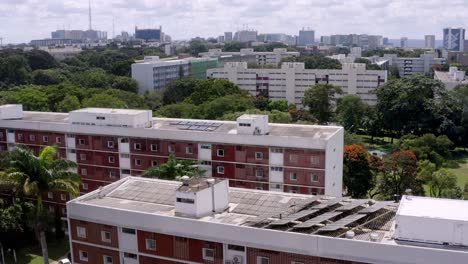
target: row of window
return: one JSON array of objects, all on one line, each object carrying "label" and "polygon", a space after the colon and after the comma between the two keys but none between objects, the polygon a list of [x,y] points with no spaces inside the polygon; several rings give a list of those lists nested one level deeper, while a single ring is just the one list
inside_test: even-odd
[{"label": "row of window", "polygon": [[[88,257],[88,253],[87,251],[79,250],[79,257],[80,261],[88,262],[89,258]],[[103,264],[113,264],[113,260],[112,256],[103,255]],[[126,253],[123,255],[131,257],[136,259],[136,254]],[[125,255],[126,254],[128,255]]]},{"label": "row of window", "polygon": [[[17,136],[19,141],[25,140],[24,139],[24,135],[22,133],[18,133],[18,135]],[[36,136],[31,134],[30,136],[29,134],[29,141],[36,141]],[[49,136],[43,136],[42,139],[42,141],[46,143],[49,142]],[[55,143],[60,144],[62,142],[61,137],[56,137],[55,139]]]},{"label": "row of window", "polygon": [[[60,194],[60,198],[62,201],[66,201],[67,199],[67,195],[65,194]],[[47,193],[48,199],[52,199],[54,198],[54,194],[53,192],[49,192]]]}]

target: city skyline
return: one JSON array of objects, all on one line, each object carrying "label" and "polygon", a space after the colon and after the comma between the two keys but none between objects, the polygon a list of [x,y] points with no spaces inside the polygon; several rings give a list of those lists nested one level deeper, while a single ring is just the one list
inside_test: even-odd
[{"label": "city skyline", "polygon": [[[115,35],[119,34],[122,30],[133,33],[135,25],[139,27],[163,27],[165,32],[175,39],[189,39],[196,36],[207,37],[215,37],[227,31],[234,31],[248,26],[262,33],[279,32],[295,35],[304,27],[309,27],[316,31],[316,37],[324,35],[358,33],[383,35],[390,38],[398,38],[405,36],[411,39],[424,39],[424,35],[433,34],[438,39],[442,39],[442,29],[446,27],[466,27],[467,23],[461,19],[468,9],[461,0],[451,0],[442,5],[436,0],[407,2],[402,0],[398,0],[381,3],[381,1],[350,1],[336,0],[327,2],[298,0],[288,5],[287,1],[267,1],[269,2],[240,0],[232,1],[222,0],[176,1],[166,2],[142,0],[133,1],[111,0],[92,4],[94,29],[108,31],[108,37],[112,37],[114,19]],[[0,31],[4,43],[25,43],[33,39],[50,38],[50,32],[59,29],[88,29],[88,0],[72,1],[5,0],[0,3],[0,22],[3,26]]]}]

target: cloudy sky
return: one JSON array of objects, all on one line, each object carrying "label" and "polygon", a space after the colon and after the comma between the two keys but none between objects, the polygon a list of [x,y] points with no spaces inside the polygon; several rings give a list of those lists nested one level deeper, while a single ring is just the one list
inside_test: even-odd
[{"label": "cloudy sky", "polygon": [[[176,39],[186,39],[197,36],[207,37],[220,35],[225,31],[234,31],[247,26],[263,33],[275,33],[282,32],[295,35],[301,27],[309,27],[316,30],[316,36],[343,33],[359,33],[378,34],[393,38],[405,36],[415,39],[422,39],[425,34],[435,34],[440,40],[442,27],[468,27],[468,0],[290,0],[92,0],[93,16],[93,28],[108,31],[108,36],[112,38],[112,21],[114,17],[116,35],[123,30],[133,33],[134,26],[145,27],[162,25],[163,31]],[[28,42],[33,39],[50,37],[50,32],[57,29],[88,29],[88,0],[0,0],[0,36],[8,43]]]}]

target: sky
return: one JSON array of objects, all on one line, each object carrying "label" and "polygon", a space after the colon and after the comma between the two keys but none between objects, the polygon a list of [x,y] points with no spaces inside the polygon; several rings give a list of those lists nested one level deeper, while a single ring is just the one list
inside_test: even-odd
[{"label": "sky", "polygon": [[[162,26],[163,31],[174,39],[189,39],[197,36],[206,37],[222,35],[226,31],[235,31],[246,27],[256,30],[260,33],[284,33],[295,35],[303,27],[314,29],[317,37],[324,35],[357,33],[362,34],[376,34],[391,38],[399,38],[405,36],[411,39],[423,39],[425,34],[436,35],[437,40],[442,37],[442,27],[468,27],[468,20],[464,19],[468,13],[468,0],[288,0],[126,0],[92,0],[93,29],[108,31],[108,38],[113,36],[112,25],[114,20],[115,36],[123,30],[133,34],[135,25],[141,28]],[[59,29],[88,29],[88,0],[0,0],[0,38],[3,38],[3,43],[15,43],[28,42],[32,39],[50,38],[50,32]]]}]

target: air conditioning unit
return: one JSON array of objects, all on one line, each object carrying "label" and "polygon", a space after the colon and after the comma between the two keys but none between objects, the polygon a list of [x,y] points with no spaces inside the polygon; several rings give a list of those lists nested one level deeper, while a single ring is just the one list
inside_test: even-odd
[{"label": "air conditioning unit", "polygon": [[231,260],[227,260],[226,259],[225,264],[242,264],[243,262],[243,257],[238,255],[236,256],[234,256]]},{"label": "air conditioning unit", "polygon": [[254,131],[254,135],[260,135],[261,133],[261,129],[259,127],[255,127]]}]

